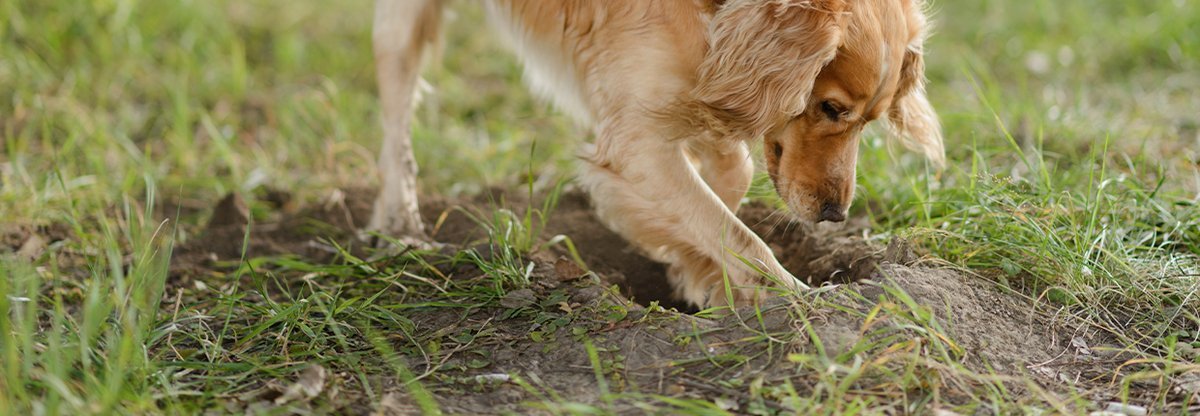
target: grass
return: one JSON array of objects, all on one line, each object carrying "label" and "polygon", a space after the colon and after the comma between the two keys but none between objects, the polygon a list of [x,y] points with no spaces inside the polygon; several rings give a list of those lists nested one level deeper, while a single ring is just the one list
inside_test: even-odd
[{"label": "grass", "polygon": [[[470,370],[491,368],[503,346],[536,336],[543,350],[577,349],[588,377],[608,388],[597,402],[571,395],[549,375],[515,374],[511,382],[547,413],[609,413],[614,407],[700,414],[790,411],[819,414],[922,412],[958,399],[960,411],[1081,413],[1096,406],[1081,395],[1063,396],[1031,383],[967,370],[945,325],[902,292],[890,291],[875,311],[826,304],[861,319],[887,319],[907,325],[880,329],[843,353],[828,352],[814,333],[768,331],[749,325],[735,343],[713,342],[711,327],[676,338],[681,348],[717,343],[731,348],[679,366],[710,377],[692,381],[704,396],[650,394],[623,377],[628,353],[606,331],[635,323],[665,330],[688,319],[653,307],[634,314],[619,302],[573,305],[574,285],[538,289],[533,299],[505,298],[528,285],[545,215],[554,205],[518,207],[483,214],[495,255],[409,253],[383,259],[363,259],[342,248],[326,264],[295,256],[230,259],[180,286],[168,267],[174,251],[201,232],[214,201],[230,191],[254,196],[285,188],[302,204],[317,204],[338,186],[369,186],[380,133],[369,42],[370,2],[104,0],[0,3],[0,191],[0,312],[0,410],[49,414],[196,413],[206,409],[363,412],[383,403],[416,403],[410,411],[434,412],[443,394],[504,391],[471,378]],[[1200,54],[1200,4],[1175,0],[1120,2],[974,0],[934,4],[938,29],[927,46],[931,101],[941,110],[951,166],[937,173],[872,131],[863,141],[855,215],[870,217],[877,240],[903,235],[940,262],[1003,285],[1114,336],[1133,356],[1112,383],[1126,390],[1174,388],[1174,378],[1195,373],[1200,337],[1200,141]],[[467,6],[452,18],[442,64],[426,74],[433,88],[419,113],[414,138],[423,189],[432,194],[469,195],[493,185],[553,190],[572,169],[573,144],[588,136],[519,87],[519,66],[477,27],[481,13]],[[316,365],[331,369],[323,399],[280,400],[304,369]],[[741,371],[767,359],[782,360],[786,375],[747,376]],[[1166,390],[1139,405],[1165,411],[1180,409]],[[250,216],[267,220],[273,209],[255,199]],[[770,200],[768,183],[758,177],[754,196]],[[463,267],[487,271],[476,277],[446,274]],[[783,353],[798,343],[812,348]]]}]

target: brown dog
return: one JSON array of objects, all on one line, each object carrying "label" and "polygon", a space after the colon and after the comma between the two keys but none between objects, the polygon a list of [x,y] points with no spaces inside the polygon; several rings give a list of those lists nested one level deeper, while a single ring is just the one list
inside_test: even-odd
[{"label": "brown dog", "polygon": [[[859,133],[868,122],[884,116],[902,142],[940,164],[944,155],[939,124],[924,92],[922,46],[926,20],[919,0],[485,0],[490,17],[525,62],[527,82],[571,116],[594,129],[596,146],[588,149],[582,178],[603,221],[653,258],[669,264],[669,278],[680,297],[700,307],[757,300],[768,279],[789,288],[807,288],[778,263],[768,246],[733,215],[751,182],[753,168],[748,142],[763,138],[767,169],[780,195],[800,219],[808,221],[842,221],[853,198]],[[412,155],[409,126],[422,57],[438,35],[442,0],[378,0],[374,36],[385,136],[380,162],[383,184],[369,228],[383,233],[425,239],[417,209],[415,177],[417,168]]]}]

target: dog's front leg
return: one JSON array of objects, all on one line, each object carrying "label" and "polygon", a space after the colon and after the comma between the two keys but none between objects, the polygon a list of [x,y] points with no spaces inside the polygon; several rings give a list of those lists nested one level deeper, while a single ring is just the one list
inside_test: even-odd
[{"label": "dog's front leg", "polygon": [[613,141],[602,132],[597,139],[603,143],[607,139],[610,146],[598,145],[598,153],[589,158],[584,181],[592,193],[598,215],[614,230],[643,249],[657,260],[670,263],[669,276],[677,294],[689,302],[703,307],[727,304],[745,305],[762,297],[762,287],[774,284],[760,270],[787,288],[798,289],[808,287],[788,273],[774,257],[768,246],[736,217],[720,197],[709,188],[687,158],[683,142],[651,138],[643,140]]},{"label": "dog's front leg", "polygon": [[437,0],[379,0],[376,4],[375,24],[373,37],[379,93],[382,106],[384,139],[378,161],[381,185],[367,229],[406,241],[419,242],[428,240],[419,214],[417,196],[417,167],[412,148],[410,126],[415,99],[414,95],[425,51],[436,38],[441,14],[441,2]]},{"label": "dog's front leg", "polygon": [[748,145],[743,141],[727,140],[702,137],[692,139],[687,142],[687,150],[697,161],[697,170],[704,181],[729,209],[735,213],[751,184],[753,178],[754,168]]}]

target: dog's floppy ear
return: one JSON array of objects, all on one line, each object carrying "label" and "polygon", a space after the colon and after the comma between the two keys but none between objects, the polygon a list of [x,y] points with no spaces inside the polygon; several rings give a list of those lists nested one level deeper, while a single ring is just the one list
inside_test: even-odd
[{"label": "dog's floppy ear", "polygon": [[914,33],[913,39],[908,46],[904,56],[899,83],[895,98],[888,112],[889,124],[893,133],[905,147],[924,154],[934,165],[940,168],[944,165],[944,145],[938,116],[927,99],[925,88],[923,49],[925,19],[919,4],[915,5],[910,4],[909,23]]},{"label": "dog's floppy ear", "polygon": [[844,32],[847,0],[726,0],[710,23],[709,49],[698,72],[697,84],[692,91],[685,115],[694,127],[702,128],[727,137],[749,139],[760,137],[784,117],[796,116],[803,112],[818,74],[835,56]]}]

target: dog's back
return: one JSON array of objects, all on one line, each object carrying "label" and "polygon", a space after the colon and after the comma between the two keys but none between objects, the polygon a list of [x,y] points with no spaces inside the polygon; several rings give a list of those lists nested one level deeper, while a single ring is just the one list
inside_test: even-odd
[{"label": "dog's back", "polygon": [[713,10],[710,2],[692,0],[620,1],[569,0],[553,1],[530,0],[488,0],[485,4],[491,21],[524,63],[526,81],[539,96],[556,104],[559,108],[582,124],[590,126],[598,118],[596,113],[613,112],[609,107],[631,105],[654,107],[665,104],[665,97],[674,97],[692,86],[685,81],[691,78],[703,57],[706,26]]}]

